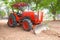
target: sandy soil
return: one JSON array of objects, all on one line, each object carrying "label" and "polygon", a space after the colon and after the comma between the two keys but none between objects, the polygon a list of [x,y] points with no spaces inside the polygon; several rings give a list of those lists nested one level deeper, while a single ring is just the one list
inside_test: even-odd
[{"label": "sandy soil", "polygon": [[53,21],[48,23],[49,26],[51,30],[43,31],[39,34],[37,35],[33,34],[31,31],[29,32],[24,31],[22,27],[16,26],[18,27],[12,28],[8,27],[7,23],[6,25],[7,20],[0,20],[0,40],[60,40],[60,21]]}]

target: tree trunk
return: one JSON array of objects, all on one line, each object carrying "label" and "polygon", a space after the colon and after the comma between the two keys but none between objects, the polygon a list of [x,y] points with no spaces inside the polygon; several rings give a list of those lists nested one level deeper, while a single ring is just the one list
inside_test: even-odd
[{"label": "tree trunk", "polygon": [[38,10],[38,4],[39,4],[37,0],[35,0],[36,6],[36,10]]},{"label": "tree trunk", "polygon": [[53,11],[52,13],[54,16],[53,17],[53,21],[57,20],[56,19],[55,17],[56,17],[56,11]]},{"label": "tree trunk", "polygon": [[55,18],[55,14],[53,17],[53,21],[57,20]]}]

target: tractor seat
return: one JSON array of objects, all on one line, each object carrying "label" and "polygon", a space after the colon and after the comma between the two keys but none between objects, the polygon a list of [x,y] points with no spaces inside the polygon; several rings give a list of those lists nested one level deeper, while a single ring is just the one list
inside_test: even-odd
[{"label": "tractor seat", "polygon": [[17,12],[17,15],[19,16],[23,15],[21,13]]}]

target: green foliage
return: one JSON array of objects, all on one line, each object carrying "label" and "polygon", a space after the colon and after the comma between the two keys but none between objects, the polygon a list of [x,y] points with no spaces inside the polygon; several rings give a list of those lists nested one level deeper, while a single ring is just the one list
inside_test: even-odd
[{"label": "green foliage", "polygon": [[3,16],[5,16],[5,12],[4,11],[0,11],[0,15]]},{"label": "green foliage", "polygon": [[6,5],[7,4],[9,5],[7,5],[10,9],[11,7],[11,5],[15,3],[21,2],[25,2],[31,4],[33,1],[36,5],[36,7],[34,7],[34,10],[38,10],[44,8],[48,8],[53,15],[55,15],[57,12],[57,14],[60,13],[60,0],[16,0],[14,1],[12,0],[12,2],[8,2],[8,0],[4,0]]},{"label": "green foliage", "polygon": [[54,11],[52,10],[56,11],[60,10],[60,0],[16,0],[14,1],[12,0],[12,2],[7,2],[9,1],[5,0],[6,5],[7,3],[11,6],[13,4],[17,2],[25,2],[31,4],[33,1],[36,5],[37,6],[33,9],[45,8],[49,8],[50,12]]},{"label": "green foliage", "polygon": [[60,14],[60,10],[55,13]]}]

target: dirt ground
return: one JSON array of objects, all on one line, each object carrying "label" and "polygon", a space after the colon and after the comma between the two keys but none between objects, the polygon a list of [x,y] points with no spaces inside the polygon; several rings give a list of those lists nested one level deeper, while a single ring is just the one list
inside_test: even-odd
[{"label": "dirt ground", "polygon": [[18,27],[20,26],[14,28],[8,27],[7,22],[7,20],[0,20],[0,40],[60,40],[60,21],[54,21],[48,22],[48,24],[51,30],[43,31],[37,35],[33,34],[33,32],[29,31],[31,32],[28,32],[24,31],[22,27]]}]

